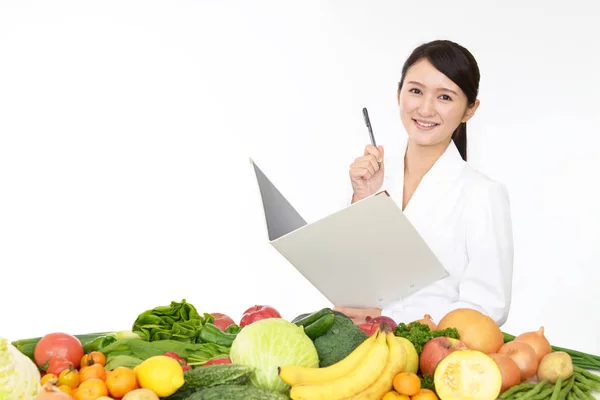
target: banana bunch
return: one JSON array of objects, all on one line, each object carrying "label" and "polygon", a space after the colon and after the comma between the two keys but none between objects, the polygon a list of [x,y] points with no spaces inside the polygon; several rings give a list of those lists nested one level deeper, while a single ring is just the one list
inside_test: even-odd
[{"label": "banana bunch", "polygon": [[321,368],[311,368],[296,366],[284,366],[279,368],[279,377],[291,387],[290,396],[292,400],[348,400],[353,399],[372,400],[380,400],[388,392],[392,390],[394,377],[406,368],[407,354],[402,344],[391,331],[378,330],[346,357],[335,364]]}]

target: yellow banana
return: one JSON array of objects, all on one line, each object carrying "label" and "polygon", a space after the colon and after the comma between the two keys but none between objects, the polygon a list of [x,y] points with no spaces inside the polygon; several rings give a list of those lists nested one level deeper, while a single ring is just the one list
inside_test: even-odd
[{"label": "yellow banana", "polygon": [[329,382],[344,376],[348,374],[361,363],[363,359],[375,345],[377,334],[373,334],[351,352],[348,356],[334,364],[326,367],[318,368],[311,368],[291,365],[287,366],[283,366],[279,368],[279,375],[282,380],[290,386],[301,385],[308,385],[321,384]]},{"label": "yellow banana", "polygon": [[371,349],[361,361],[358,366],[345,375],[327,383],[311,385],[300,385],[292,386],[290,393],[291,400],[333,400],[344,399],[364,390],[374,383],[383,371],[386,365],[389,354],[388,346],[386,340],[387,335],[382,332],[377,332],[372,336],[376,336],[375,343]]},{"label": "yellow banana", "polygon": [[373,400],[380,400],[385,394],[393,389],[393,380],[397,374],[405,370],[407,362],[407,356],[406,351],[401,342],[397,340],[393,332],[387,332],[387,342],[389,349],[389,355],[387,363],[384,370],[375,382],[365,390],[349,398],[350,399]]}]

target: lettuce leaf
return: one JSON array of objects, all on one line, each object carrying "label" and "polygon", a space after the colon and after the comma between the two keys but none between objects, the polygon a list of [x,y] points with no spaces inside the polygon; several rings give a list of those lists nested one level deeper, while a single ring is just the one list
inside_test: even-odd
[{"label": "lettuce leaf", "polygon": [[214,317],[206,312],[202,317],[192,304],[183,299],[181,302],[172,301],[169,306],[159,306],[149,310],[145,311],[138,316],[133,325],[132,330],[135,334],[148,341],[167,340],[173,340],[192,343],[196,343],[198,335],[205,323],[210,322],[214,322]]}]

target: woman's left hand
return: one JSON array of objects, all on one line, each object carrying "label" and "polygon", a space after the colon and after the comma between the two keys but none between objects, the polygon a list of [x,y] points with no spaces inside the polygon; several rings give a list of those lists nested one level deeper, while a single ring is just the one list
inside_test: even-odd
[{"label": "woman's left hand", "polygon": [[381,316],[382,309],[376,308],[367,308],[363,309],[353,308],[337,307],[337,306],[332,309],[338,311],[344,314],[350,318],[357,326],[366,322],[366,316],[373,318]]}]

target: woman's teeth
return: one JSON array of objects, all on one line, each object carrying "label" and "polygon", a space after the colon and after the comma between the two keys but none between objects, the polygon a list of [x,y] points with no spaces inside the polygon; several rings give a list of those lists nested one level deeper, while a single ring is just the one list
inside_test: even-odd
[{"label": "woman's teeth", "polygon": [[421,122],[417,120],[415,120],[416,123],[421,126],[426,127],[433,127],[437,125],[439,124],[433,123],[427,123]]}]

